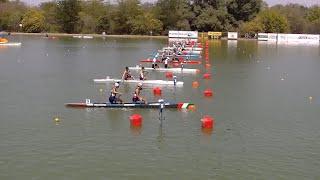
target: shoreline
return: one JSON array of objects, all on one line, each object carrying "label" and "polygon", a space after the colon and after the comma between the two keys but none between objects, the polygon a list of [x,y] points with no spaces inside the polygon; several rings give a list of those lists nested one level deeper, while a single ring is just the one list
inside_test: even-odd
[{"label": "shoreline", "polygon": [[[15,32],[11,32],[9,33],[13,36],[18,35],[35,36],[44,36],[48,35],[50,38],[50,36],[65,37],[82,36],[102,37],[108,38],[112,37],[121,38],[147,38],[164,39],[169,37],[167,36],[159,36],[141,35],[111,35],[93,34],[76,34],[58,33],[31,33]],[[10,32],[5,32],[6,34]]]},{"label": "shoreline", "polygon": [[[11,36],[21,35],[30,36],[41,36],[45,37],[46,35],[46,34],[50,37],[65,37],[84,36],[91,36],[94,38],[132,38],[157,39],[167,39],[170,37],[166,36],[160,36],[140,35],[113,35],[91,34],[76,34],[58,33],[31,33],[15,32],[7,32],[3,31],[2,33],[8,34],[9,33],[10,33]],[[233,40],[226,37],[222,37],[221,39],[210,39],[207,37],[198,37],[198,40],[202,40],[202,39],[214,41],[217,40]],[[232,39],[235,41],[239,40],[242,41],[258,41],[258,39],[251,38],[243,38],[239,37],[238,39]]]}]

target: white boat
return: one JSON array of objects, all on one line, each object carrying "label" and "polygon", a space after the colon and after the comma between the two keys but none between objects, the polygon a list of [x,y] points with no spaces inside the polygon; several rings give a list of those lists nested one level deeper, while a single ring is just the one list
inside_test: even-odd
[{"label": "white boat", "polygon": [[[201,51],[191,50],[186,50],[182,51],[182,54],[191,54],[200,55],[201,53]],[[162,52],[166,50],[167,49],[161,49],[163,50],[159,50],[159,52]]]},{"label": "white boat", "polygon": [[[156,68],[156,69],[148,67],[144,67],[145,70],[152,71],[159,71],[168,72],[183,73],[197,73],[201,71],[198,69],[181,68]],[[141,70],[141,67],[140,66],[137,66],[133,67],[129,67],[130,70]]]},{"label": "white boat", "polygon": [[113,83],[117,82],[124,83],[136,83],[134,84],[140,83],[147,84],[164,85],[181,86],[183,86],[184,82],[180,81],[176,81],[160,80],[129,80],[115,79],[106,77],[108,78],[104,79],[94,79],[94,82],[97,83],[106,83],[108,82]]},{"label": "white boat", "polygon": [[0,43],[0,46],[21,46],[22,43],[20,42],[13,42],[9,43]]},{"label": "white boat", "polygon": [[86,35],[82,37],[85,39],[92,39],[93,37],[94,36],[90,36]]},{"label": "white boat", "polygon": [[74,35],[73,38],[79,38],[88,39],[92,39],[93,37],[94,36],[83,35],[85,36],[78,35]]},{"label": "white boat", "polygon": [[[187,50],[192,51],[202,51],[203,49],[199,47],[186,47],[183,49]],[[164,47],[163,50],[172,50],[175,48],[171,47]]]}]

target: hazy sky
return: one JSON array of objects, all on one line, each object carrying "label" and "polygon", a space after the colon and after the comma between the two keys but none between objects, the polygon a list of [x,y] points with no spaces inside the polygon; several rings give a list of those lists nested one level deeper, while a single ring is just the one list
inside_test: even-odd
[{"label": "hazy sky", "polygon": [[[320,0],[263,0],[266,2],[271,6],[276,4],[280,4],[297,3],[302,4],[306,6],[316,5],[314,4],[320,5]],[[40,2],[50,1],[48,0],[20,0],[22,1],[28,3],[26,4],[35,5],[42,3]],[[141,0],[141,2],[153,2],[156,0]]]}]

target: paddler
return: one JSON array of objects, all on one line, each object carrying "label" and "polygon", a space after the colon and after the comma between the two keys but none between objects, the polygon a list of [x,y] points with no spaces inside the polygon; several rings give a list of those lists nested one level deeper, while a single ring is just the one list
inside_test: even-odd
[{"label": "paddler", "polygon": [[155,56],[152,61],[152,68],[155,69],[158,67],[157,60]]},{"label": "paddler", "polygon": [[142,96],[141,98],[140,93],[142,89],[142,83],[138,83],[138,85],[137,85],[133,95],[132,101],[135,103],[146,103],[146,101]]},{"label": "paddler", "polygon": [[158,67],[157,62],[157,58],[159,57],[159,53],[157,53],[153,59],[152,62],[152,68],[155,69]]},{"label": "paddler", "polygon": [[122,80],[133,80],[134,79],[130,72],[128,67],[125,67],[125,71],[124,71],[122,76]]},{"label": "paddler", "polygon": [[170,57],[167,57],[164,61],[164,68],[168,68],[168,62],[170,59]]},{"label": "paddler", "polygon": [[112,88],[111,93],[109,97],[109,102],[112,104],[123,103],[122,99],[120,99],[120,97],[122,93],[121,94],[118,90],[120,85],[117,81]]},{"label": "paddler", "polygon": [[145,73],[146,75],[146,72],[144,68],[145,67],[141,67],[141,69],[139,73],[139,79],[142,80],[146,80]]}]

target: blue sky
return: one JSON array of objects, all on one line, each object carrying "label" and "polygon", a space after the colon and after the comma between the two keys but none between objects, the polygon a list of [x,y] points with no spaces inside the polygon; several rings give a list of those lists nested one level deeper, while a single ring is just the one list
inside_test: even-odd
[{"label": "blue sky", "polygon": [[[320,5],[320,0],[263,0],[265,1],[271,6],[277,4],[283,4],[294,3],[298,3],[306,6],[310,6],[315,5],[315,4]],[[21,1],[25,2],[30,5],[36,5],[41,3],[42,2],[49,1],[47,0],[21,0]],[[141,0],[141,2],[151,2],[156,0]]]}]

